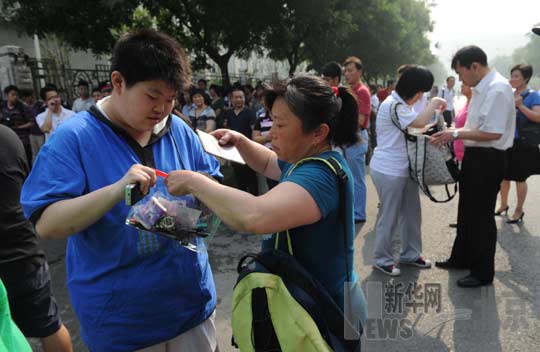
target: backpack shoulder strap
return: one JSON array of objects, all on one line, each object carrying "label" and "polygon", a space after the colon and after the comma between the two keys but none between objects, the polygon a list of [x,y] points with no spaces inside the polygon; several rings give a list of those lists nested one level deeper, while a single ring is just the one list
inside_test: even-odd
[{"label": "backpack shoulder strap", "polygon": [[[287,176],[291,175],[296,168],[305,163],[314,161],[323,163],[337,176],[339,189],[339,205],[338,216],[344,227],[343,234],[345,257],[347,281],[350,282],[349,267],[349,259],[347,253],[347,243],[346,220],[346,186],[348,179],[348,177],[339,161],[333,157],[324,158],[316,157],[309,157],[301,160],[294,164],[287,173]],[[289,231],[288,229],[286,232],[289,254],[293,255],[292,246]],[[276,234],[275,248],[278,249],[279,237],[279,233]]]},{"label": "backpack shoulder strap", "polygon": [[[339,212],[342,217],[345,213],[345,187],[348,177],[339,161],[333,157],[324,158],[318,157],[307,157],[295,163],[287,172],[287,176],[289,176],[293,173],[295,169],[304,164],[308,162],[319,162],[325,165],[338,177],[340,193],[340,199]],[[287,242],[289,254],[293,255],[292,243],[291,242],[289,230],[286,230]],[[278,249],[280,235],[279,231],[276,235],[275,245],[275,249]],[[342,194],[343,192],[343,198],[341,194]]]}]

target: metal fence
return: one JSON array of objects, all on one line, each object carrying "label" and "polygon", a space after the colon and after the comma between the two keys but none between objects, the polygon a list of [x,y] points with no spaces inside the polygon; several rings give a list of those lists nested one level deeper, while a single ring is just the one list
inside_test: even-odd
[{"label": "metal fence", "polygon": [[57,65],[53,60],[43,60],[39,61],[31,58],[28,63],[32,73],[34,91],[39,94],[40,89],[47,83],[52,83],[56,85],[63,100],[71,104],[78,96],[78,81],[83,80],[88,81],[90,90],[99,86],[100,82],[106,81],[110,79],[110,65],[95,65],[95,69],[76,69]]},{"label": "metal fence", "polygon": [[[51,83],[56,85],[64,102],[71,104],[78,96],[78,81],[84,80],[88,82],[90,91],[94,88],[99,87],[99,84],[110,79],[110,65],[97,65],[92,69],[79,69],[67,67],[57,64],[54,60],[44,59],[39,61],[35,59],[28,59],[28,65],[31,69],[34,90],[38,96],[40,89],[46,84]],[[262,76],[257,74],[248,73],[237,75],[229,75],[231,84],[238,82],[242,84],[250,84],[254,86],[259,82],[271,82],[276,80],[277,74]],[[208,85],[213,84],[222,85],[222,78],[220,74],[204,72],[194,72],[193,77],[193,83],[196,87],[198,79],[203,78],[208,81]]]}]

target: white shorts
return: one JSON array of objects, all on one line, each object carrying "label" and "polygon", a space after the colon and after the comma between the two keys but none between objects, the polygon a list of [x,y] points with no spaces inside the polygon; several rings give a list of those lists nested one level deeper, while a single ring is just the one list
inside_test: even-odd
[{"label": "white shorts", "polygon": [[186,351],[209,352],[215,352],[217,346],[215,322],[215,318],[216,312],[214,311],[209,318],[197,326],[168,341],[139,350],[138,352],[175,352]]}]

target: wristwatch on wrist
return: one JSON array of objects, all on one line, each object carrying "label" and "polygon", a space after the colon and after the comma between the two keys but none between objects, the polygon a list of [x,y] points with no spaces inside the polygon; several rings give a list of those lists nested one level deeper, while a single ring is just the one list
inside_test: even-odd
[{"label": "wristwatch on wrist", "polygon": [[454,139],[458,139],[459,135],[459,133],[458,129],[455,129],[452,134],[452,135]]}]

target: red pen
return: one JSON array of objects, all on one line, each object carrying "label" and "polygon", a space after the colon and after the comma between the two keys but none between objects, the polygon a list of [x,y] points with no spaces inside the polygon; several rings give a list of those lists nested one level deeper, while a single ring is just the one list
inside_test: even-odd
[{"label": "red pen", "polygon": [[168,177],[168,173],[166,173],[160,170],[156,169],[154,169],[155,172],[157,176],[161,177],[166,179]]}]

